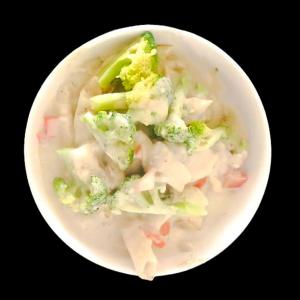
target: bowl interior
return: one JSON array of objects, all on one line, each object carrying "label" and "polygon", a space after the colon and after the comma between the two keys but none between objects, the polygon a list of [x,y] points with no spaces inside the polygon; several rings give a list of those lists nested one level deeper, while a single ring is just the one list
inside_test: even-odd
[{"label": "bowl interior", "polygon": [[[37,129],[42,127],[42,117],[63,81],[72,74],[72,70],[100,57],[106,57],[146,30],[152,31],[157,39],[158,44],[172,44],[182,60],[187,64],[194,74],[209,84],[209,75],[214,68],[218,68],[218,85],[215,90],[219,99],[234,107],[240,117],[247,133],[249,144],[249,155],[245,167],[249,177],[247,184],[228,199],[216,199],[209,204],[209,213],[199,234],[197,247],[199,255],[190,267],[175,267],[170,264],[163,265],[160,269],[158,275],[175,273],[200,264],[208,260],[218,254],[237,238],[250,221],[259,205],[265,189],[269,173],[271,153],[269,131],[266,116],[257,92],[249,79],[236,63],[226,54],[216,46],[204,39],[187,32],[164,26],[144,25],[117,30],[101,36],[85,44],[73,52],[60,63],[49,76],[41,88],[33,104],[28,121],[25,139],[25,161],[28,178],[33,195],[39,209],[50,226],[62,240],[77,252],[92,261],[105,267],[118,271],[130,274],[135,273],[129,257],[124,249],[112,249],[108,247],[106,242],[108,237],[101,233],[101,224],[99,224],[99,235],[96,242],[94,237],[84,237],[79,227],[69,221],[69,211],[65,209],[58,203],[50,187],[46,186],[41,175],[41,169],[39,157],[39,147],[36,137]],[[92,218],[87,221],[86,226],[94,223]]]}]

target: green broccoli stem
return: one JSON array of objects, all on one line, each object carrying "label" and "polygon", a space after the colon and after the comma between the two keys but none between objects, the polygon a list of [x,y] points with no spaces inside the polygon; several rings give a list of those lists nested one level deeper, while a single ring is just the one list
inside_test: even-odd
[{"label": "green broccoli stem", "polygon": [[[156,44],[155,39],[152,33],[150,32],[146,32],[142,34],[142,38],[143,38],[148,42],[148,46],[146,47],[145,52],[149,53],[153,50],[151,49],[156,49]],[[153,72],[157,72],[158,62],[158,56],[157,54],[152,56],[152,70]]]},{"label": "green broccoli stem", "polygon": [[126,91],[121,93],[111,93],[98,95],[91,98],[90,97],[91,107],[92,111],[96,113],[96,112],[110,110],[124,110],[128,109],[128,106],[126,101],[127,95]]},{"label": "green broccoli stem", "polygon": [[108,93],[95,96],[90,99],[91,108],[94,113],[101,111],[123,111],[129,108],[131,102],[137,101],[141,98],[147,96],[147,93],[151,91],[152,86],[155,84],[159,77],[155,73],[137,84],[132,91],[116,93]]},{"label": "green broccoli stem", "polygon": [[148,44],[145,50],[145,51],[149,53],[150,51],[151,53],[151,50],[156,48],[156,44],[155,39],[152,33],[148,31],[146,32],[145,32],[140,36],[143,38],[148,42]]},{"label": "green broccoli stem", "polygon": [[125,66],[129,65],[131,62],[131,60],[127,57],[127,53],[120,55],[122,56],[111,65],[107,68],[105,70],[101,76],[100,77],[98,83],[100,87],[102,90],[106,90],[107,88],[110,84],[120,73],[121,69]]}]

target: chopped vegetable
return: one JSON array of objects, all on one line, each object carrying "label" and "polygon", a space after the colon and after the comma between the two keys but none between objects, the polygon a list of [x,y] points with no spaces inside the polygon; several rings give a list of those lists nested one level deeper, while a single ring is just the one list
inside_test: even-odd
[{"label": "chopped vegetable", "polygon": [[145,32],[140,38],[137,42],[132,45],[121,55],[111,64],[103,71],[99,79],[99,84],[102,90],[107,90],[112,82],[116,78],[120,78],[125,89],[131,91],[135,84],[146,78],[150,76],[156,71],[157,65],[157,53],[155,41],[153,35],[149,32]]},{"label": "chopped vegetable", "polygon": [[166,222],[161,226],[160,230],[160,234],[163,236],[165,236],[169,234],[170,232],[170,222],[166,221],[168,222]]},{"label": "chopped vegetable", "polygon": [[87,206],[88,210],[95,210],[99,205],[104,204],[107,202],[108,190],[107,188],[103,182],[100,178],[96,176],[92,176],[91,178],[90,191],[89,195],[87,199]]},{"label": "chopped vegetable", "polygon": [[235,169],[228,171],[225,175],[223,184],[224,188],[238,188],[240,187],[247,181],[248,177],[246,173],[240,170],[233,170]]},{"label": "chopped vegetable", "polygon": [[[160,77],[149,91],[145,87],[143,97],[139,97],[139,99],[134,101],[130,100],[128,113],[131,115],[134,122],[139,122],[147,126],[160,123],[164,121],[167,117],[169,104],[172,100],[173,95],[172,90],[171,83],[169,79],[165,77]],[[139,83],[135,86],[137,87],[141,84]]]},{"label": "chopped vegetable", "polygon": [[[106,222],[114,230],[119,226],[122,234],[115,232],[105,235],[115,241],[122,235],[126,247],[138,275],[145,279],[153,279],[157,266],[158,260],[155,255],[159,251],[153,248],[161,248],[161,257],[167,257],[169,249],[178,249],[181,253],[171,257],[173,262],[189,262],[195,250],[192,243],[195,236],[185,234],[188,229],[191,233],[200,228],[203,218],[214,205],[208,208],[207,195],[214,198],[214,193],[227,194],[234,193],[228,189],[236,189],[242,187],[249,177],[242,169],[248,154],[246,141],[232,111],[216,98],[219,94],[216,90],[207,88],[217,87],[215,68],[199,77],[203,79],[207,87],[192,78],[183,61],[178,59],[175,46],[169,45],[159,46],[159,53],[152,33],[144,32],[120,54],[103,62],[101,71],[96,74],[98,66],[92,62],[89,72],[83,72],[83,67],[70,78],[70,84],[59,90],[57,102],[60,107],[51,107],[51,111],[58,113],[58,117],[50,115],[44,117],[42,130],[37,134],[44,156],[40,161],[54,174],[63,176],[53,178],[53,189],[61,203],[75,211],[84,214],[96,214],[83,217],[87,225],[108,218],[113,222]],[[63,163],[56,166],[57,157],[52,155],[55,150]],[[167,249],[166,242],[171,244]]]},{"label": "chopped vegetable", "polygon": [[156,248],[161,248],[165,247],[166,243],[164,241],[160,236],[159,234],[151,232],[145,232],[145,236],[150,239],[152,240],[153,246],[158,247]]},{"label": "chopped vegetable", "polygon": [[39,143],[41,143],[45,140],[46,140],[47,137],[44,131],[41,131],[37,133],[36,136],[38,140]]},{"label": "chopped vegetable", "polygon": [[39,142],[40,143],[45,141],[51,138],[55,137],[56,134],[58,129],[58,121],[60,117],[58,116],[45,116],[42,130],[37,133],[37,135],[36,135]]},{"label": "chopped vegetable", "polygon": [[100,145],[104,150],[109,157],[118,164],[121,170],[125,170],[132,163],[134,154],[134,137],[136,130],[135,126],[132,122],[130,116],[125,114],[121,114],[116,112],[108,112],[102,111],[95,115],[88,112],[83,116],[82,121],[86,123],[88,127]]},{"label": "chopped vegetable", "polygon": [[125,93],[114,93],[102,94],[95,96],[90,99],[91,105],[91,109],[95,112],[107,110],[118,111],[128,110],[128,105],[126,100],[128,95],[128,94],[124,92]]},{"label": "chopped vegetable", "polygon": [[54,178],[53,183],[53,187],[57,195],[61,201],[64,205],[68,205],[72,207],[74,211],[79,211],[86,214],[91,213],[98,209],[102,205],[108,203],[108,191],[105,185],[102,180],[98,177],[92,176],[89,184],[79,184],[73,181],[69,180],[68,181],[60,177]]},{"label": "chopped vegetable", "polygon": [[193,185],[194,186],[201,189],[206,183],[207,181],[207,177],[205,177],[195,182]]},{"label": "chopped vegetable", "polygon": [[63,178],[58,177],[53,179],[53,187],[58,196],[63,204],[67,204],[65,205],[72,204],[76,199],[76,195],[75,197],[76,189],[74,183],[70,182],[67,183]]},{"label": "chopped vegetable", "polygon": [[213,129],[210,129],[204,122],[200,121],[194,121],[189,124],[188,128],[189,134],[185,141],[185,143],[187,147],[188,152],[191,153],[198,150],[202,150],[207,149],[211,147],[217,142],[221,139],[224,134],[224,130],[222,127]]},{"label": "chopped vegetable", "polygon": [[207,199],[203,193],[201,192],[199,188],[193,187],[189,186],[191,187],[186,187],[182,193],[175,192],[172,197],[171,199],[173,204],[177,209],[177,213],[179,214],[186,215],[203,216],[207,215],[207,212],[206,207],[208,203]]},{"label": "chopped vegetable", "polygon": [[167,116],[169,103],[172,99],[172,93],[170,80],[165,77],[159,78],[158,74],[153,74],[137,83],[131,91],[116,93],[108,93],[95,96],[90,99],[91,109],[95,112],[105,110],[128,111],[129,114],[134,122],[140,122],[146,125],[156,124],[165,120]]},{"label": "chopped vegetable", "polygon": [[224,140],[228,145],[232,153],[239,153],[248,149],[246,148],[248,147],[246,139],[241,136],[233,126],[225,125],[223,126],[224,132]]},{"label": "chopped vegetable", "polygon": [[173,100],[170,105],[170,109],[168,117],[166,121],[155,126],[155,135],[162,137],[167,140],[174,143],[181,143],[185,141],[188,135],[188,129],[185,123],[182,118],[182,114],[184,97],[184,90],[182,85],[179,85],[175,93]]},{"label": "chopped vegetable", "polygon": [[146,191],[140,192],[136,192],[135,186],[140,178],[140,176],[133,175],[133,176],[127,178],[117,191],[116,191],[112,197],[111,202],[115,212],[123,211],[132,213],[145,214],[176,215],[205,215],[206,213],[205,206],[207,205],[207,201],[204,195],[196,188],[188,187],[181,193],[174,191],[172,195],[168,194],[165,188],[159,185],[155,185],[155,187]]},{"label": "chopped vegetable", "polygon": [[140,152],[141,152],[141,145],[138,145],[136,146],[134,151],[136,155]]},{"label": "chopped vegetable", "polygon": [[45,129],[45,133],[47,137],[54,137],[56,133],[57,129],[57,122],[59,118],[58,116],[46,116],[44,119]]}]

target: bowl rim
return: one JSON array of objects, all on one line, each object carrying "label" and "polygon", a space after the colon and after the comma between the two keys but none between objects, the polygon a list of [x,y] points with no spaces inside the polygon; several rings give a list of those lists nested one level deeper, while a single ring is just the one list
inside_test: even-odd
[{"label": "bowl rim", "polygon": [[222,252],[234,242],[241,234],[249,224],[256,212],[262,200],[267,184],[270,172],[271,162],[271,140],[269,127],[267,117],[261,100],[251,80],[238,64],[225,52],[220,48],[206,39],[198,35],[185,30],[163,25],[154,25],[149,24],[145,25],[138,25],[120,28],[107,32],[92,39],[78,47],[61,60],[55,68],[49,74],[41,86],[34,100],[28,117],[25,134],[24,145],[24,151],[25,167],[28,181],[31,192],[38,209],[48,225],[63,242],[80,255],[92,262],[105,268],[122,273],[130,275],[136,275],[134,269],[130,270],[116,264],[112,265],[90,251],[84,243],[79,241],[67,230],[55,222],[54,212],[48,212],[40,199],[41,189],[35,182],[35,176],[31,165],[30,136],[30,130],[33,126],[32,125],[38,105],[38,100],[43,98],[43,92],[56,74],[61,70],[68,59],[81,49],[87,47],[93,47],[94,44],[98,44],[110,39],[121,35],[130,31],[135,32],[141,31],[162,30],[176,32],[190,38],[198,39],[217,52],[234,67],[235,71],[241,76],[256,99],[257,106],[265,134],[267,138],[265,142],[266,152],[266,160],[264,166],[263,180],[260,185],[256,185],[256,193],[257,201],[256,205],[241,226],[238,233],[233,235],[212,255],[202,262],[197,262],[192,265],[187,266],[175,267],[171,270],[158,273],[156,276],[170,275],[186,271],[198,266],[210,260]]}]

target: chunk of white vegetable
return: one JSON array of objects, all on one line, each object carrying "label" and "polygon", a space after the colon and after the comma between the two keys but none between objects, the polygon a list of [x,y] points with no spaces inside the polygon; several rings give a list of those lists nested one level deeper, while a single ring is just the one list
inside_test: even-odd
[{"label": "chunk of white vegetable", "polygon": [[157,266],[157,259],[152,249],[152,241],[146,237],[144,233],[136,224],[132,224],[132,225],[122,230],[122,236],[125,244],[127,248],[133,262],[137,275],[143,279],[149,280],[153,279],[156,272]]},{"label": "chunk of white vegetable", "polygon": [[164,143],[160,142],[156,142],[153,146],[151,157],[148,164],[147,169],[150,170],[155,170],[156,182],[166,183],[173,187],[176,191],[183,191],[185,185],[191,181],[191,175],[189,171],[185,165],[178,159],[176,157],[168,148]]}]

